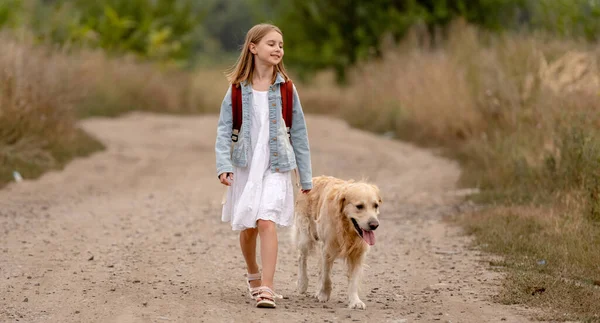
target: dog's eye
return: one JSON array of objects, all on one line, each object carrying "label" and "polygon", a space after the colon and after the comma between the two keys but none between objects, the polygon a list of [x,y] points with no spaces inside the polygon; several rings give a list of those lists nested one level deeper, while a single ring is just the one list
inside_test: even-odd
[{"label": "dog's eye", "polygon": [[363,204],[360,204],[356,205],[356,207],[358,210],[362,210],[364,207],[364,205]]},{"label": "dog's eye", "polygon": [[376,203],[374,205],[375,210],[376,209],[380,206]]}]

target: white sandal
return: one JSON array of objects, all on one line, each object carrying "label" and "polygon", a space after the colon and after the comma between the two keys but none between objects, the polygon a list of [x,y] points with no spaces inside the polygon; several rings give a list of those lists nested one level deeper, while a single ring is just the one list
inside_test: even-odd
[{"label": "white sandal", "polygon": [[279,296],[268,287],[266,286],[261,286],[257,289],[258,293],[255,300],[257,300],[256,307],[261,308],[276,308],[275,299]]},{"label": "white sandal", "polygon": [[247,285],[250,296],[252,299],[256,299],[257,295],[261,292],[259,290],[260,286],[258,287],[251,287],[250,285],[250,281],[261,280],[261,272],[252,274],[248,273],[246,274],[247,280]]}]

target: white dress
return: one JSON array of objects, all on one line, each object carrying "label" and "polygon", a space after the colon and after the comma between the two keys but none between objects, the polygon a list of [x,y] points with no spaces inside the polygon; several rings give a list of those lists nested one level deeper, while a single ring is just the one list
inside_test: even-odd
[{"label": "white dress", "polygon": [[249,228],[256,228],[258,219],[271,220],[279,226],[289,226],[293,223],[294,207],[294,196],[291,172],[270,172],[269,128],[268,91],[253,91],[253,104],[251,112],[251,127],[250,131],[251,143],[248,153],[248,167],[234,167],[233,184],[227,188],[226,201],[222,210],[222,222],[231,222],[232,230],[243,230]]}]

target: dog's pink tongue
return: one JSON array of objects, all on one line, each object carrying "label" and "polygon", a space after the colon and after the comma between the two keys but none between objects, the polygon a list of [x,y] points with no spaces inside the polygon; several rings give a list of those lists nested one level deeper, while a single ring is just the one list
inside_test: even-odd
[{"label": "dog's pink tongue", "polygon": [[367,244],[371,246],[375,244],[375,236],[374,231],[368,230],[363,230],[363,238],[367,243]]}]

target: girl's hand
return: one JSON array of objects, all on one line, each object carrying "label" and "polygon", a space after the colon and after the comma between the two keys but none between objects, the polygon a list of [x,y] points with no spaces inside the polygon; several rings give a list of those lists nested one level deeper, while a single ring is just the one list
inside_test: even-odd
[{"label": "girl's hand", "polygon": [[222,173],[219,178],[220,182],[224,185],[229,186],[231,185],[231,181],[233,181],[233,173]]},{"label": "girl's hand", "polygon": [[306,190],[303,189],[301,190],[302,194],[308,194],[311,190],[312,189],[308,189]]}]

